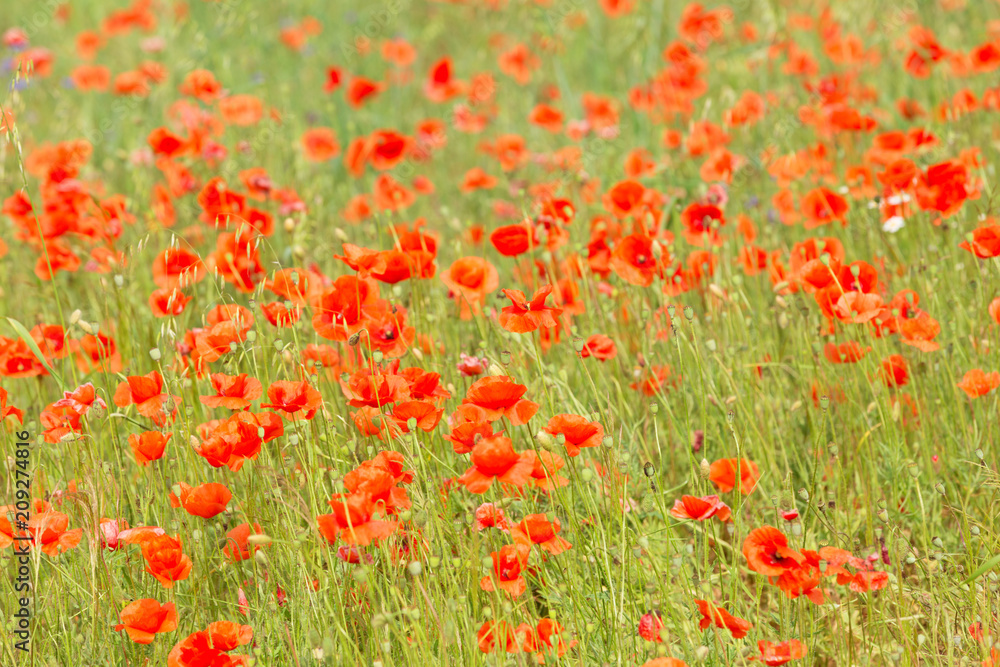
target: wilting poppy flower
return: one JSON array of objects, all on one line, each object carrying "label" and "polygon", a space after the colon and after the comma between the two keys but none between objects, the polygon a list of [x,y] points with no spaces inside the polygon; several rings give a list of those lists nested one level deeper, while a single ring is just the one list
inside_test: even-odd
[{"label": "wilting poppy flower", "polygon": [[530,547],[522,544],[504,545],[500,550],[491,553],[494,571],[492,576],[486,576],[481,579],[480,584],[481,589],[485,591],[493,591],[497,587],[513,598],[519,597],[526,591],[527,585],[522,573],[526,566]]},{"label": "wilting poppy flower", "polygon": [[473,448],[471,454],[471,466],[457,481],[462,484],[472,493],[479,494],[485,493],[495,481],[520,487],[531,479],[531,472],[534,465],[534,452],[517,453],[513,448],[511,440],[502,434],[482,438]]},{"label": "wilting poppy flower", "polygon": [[149,644],[153,642],[156,634],[175,631],[177,624],[177,612],[174,603],[160,604],[156,599],[146,598],[134,601],[125,607],[119,614],[120,623],[115,626],[116,631],[125,630],[131,640],[136,643],[143,644]]},{"label": "wilting poppy flower", "polygon": [[749,621],[733,616],[723,609],[706,600],[694,600],[702,616],[698,626],[703,630],[713,625],[723,629],[729,629],[736,640],[745,637],[753,626]]},{"label": "wilting poppy flower", "polygon": [[737,474],[739,474],[739,487],[742,494],[747,495],[753,491],[760,476],[757,464],[747,459],[720,459],[711,464],[709,476],[710,481],[723,493],[733,490],[737,485]]},{"label": "wilting poppy flower", "polygon": [[317,516],[317,522],[320,533],[331,543],[339,538],[349,545],[355,544],[363,546],[387,537],[395,532],[398,524],[394,521],[374,519],[376,508],[369,493],[358,494],[337,494],[328,502],[334,511],[330,514]]},{"label": "wilting poppy flower", "polygon": [[524,293],[519,290],[503,289],[503,293],[513,304],[503,308],[499,317],[499,323],[505,329],[514,333],[527,333],[540,328],[550,328],[558,326],[558,322],[555,318],[562,313],[562,309],[545,305],[545,301],[554,288],[551,284],[537,289],[529,302],[525,297]]},{"label": "wilting poppy flower", "polygon": [[515,543],[527,546],[537,545],[545,551],[553,555],[557,555],[573,547],[568,541],[558,535],[561,530],[561,525],[558,518],[551,522],[547,519],[545,514],[532,514],[527,516],[519,523],[510,528],[511,537]]},{"label": "wilting poppy flower", "polygon": [[748,567],[755,572],[770,577],[778,577],[784,574],[786,570],[799,568],[805,561],[805,557],[799,552],[788,547],[787,537],[776,528],[769,526],[764,526],[751,532],[744,541],[742,552],[748,563]]},{"label": "wilting poppy flower", "polygon": [[522,398],[528,388],[524,385],[520,385],[508,376],[488,376],[476,381],[467,391],[463,404],[470,404],[481,408],[484,412],[484,420],[495,421],[505,416],[514,426],[523,425],[537,412],[539,405],[531,401]]},{"label": "wilting poppy flower", "polygon": [[163,455],[167,443],[173,435],[172,433],[165,434],[159,431],[147,431],[140,434],[130,434],[128,437],[128,442],[138,463],[143,466],[147,466],[152,461],[160,459]]},{"label": "wilting poppy flower", "polygon": [[690,519],[698,521],[704,521],[716,515],[723,522],[730,520],[731,510],[717,495],[699,497],[684,495],[681,499],[676,501],[670,512],[671,516],[680,519]]},{"label": "wilting poppy flower", "polygon": [[492,503],[482,503],[476,510],[474,514],[475,522],[473,526],[476,531],[480,531],[489,528],[493,527],[506,532],[510,530],[510,524],[504,513],[502,508]]},{"label": "wilting poppy flower", "polygon": [[124,519],[117,519],[101,518],[99,525],[99,536],[101,544],[104,548],[111,550],[116,550],[125,544],[120,536],[129,529],[129,523]]},{"label": "wilting poppy flower", "polygon": [[225,485],[217,483],[205,483],[193,488],[186,483],[178,483],[180,497],[171,491],[169,498],[172,507],[177,508],[182,506],[189,514],[209,519],[225,511],[227,504],[232,499],[232,495]]},{"label": "wilting poppy flower", "polygon": [[596,447],[601,444],[604,436],[604,430],[601,424],[597,422],[592,422],[581,416],[570,414],[563,414],[552,417],[542,430],[554,436],[562,435],[568,456],[573,457],[578,456],[581,448]]},{"label": "wilting poppy flower", "polygon": [[211,384],[216,391],[216,395],[204,395],[199,397],[200,402],[211,408],[221,407],[232,410],[240,410],[249,407],[252,401],[259,399],[262,395],[263,391],[262,385],[258,379],[248,377],[246,373],[232,376],[221,373],[215,373],[210,376]]},{"label": "wilting poppy flower", "polygon": [[[93,408],[105,409],[106,405],[102,398],[96,396],[95,386],[91,383],[87,383],[70,392],[64,392],[64,398],[52,403],[53,407],[64,407],[69,408],[83,417]],[[0,421],[10,413],[5,409],[6,397],[6,391],[0,388]],[[9,410],[16,410],[14,407]]]},{"label": "wilting poppy flower", "polygon": [[311,420],[323,403],[323,399],[320,393],[307,380],[297,382],[289,381],[278,381],[271,384],[268,389],[268,399],[271,403],[261,405],[261,408],[269,408],[283,412],[286,419],[293,421],[304,419]]},{"label": "wilting poppy flower", "polygon": [[1000,386],[1000,372],[993,372],[987,373],[980,369],[972,369],[965,374],[958,385],[970,398],[975,398],[980,397],[989,393]]},{"label": "wilting poppy flower", "polygon": [[147,537],[141,541],[142,556],[146,561],[146,571],[151,574],[166,588],[172,588],[175,582],[183,580],[188,577],[193,566],[192,560],[183,553],[181,540],[162,534]]},{"label": "wilting poppy flower", "polygon": [[764,640],[758,641],[758,647],[760,655],[751,657],[750,659],[760,661],[769,666],[777,666],[782,665],[790,661],[804,658],[807,653],[807,647],[798,640],[794,639],[779,643],[774,643]]},{"label": "wilting poppy flower", "polygon": [[638,627],[638,634],[647,641],[662,643],[663,640],[660,633],[664,626],[662,621],[658,612],[651,612],[643,615],[640,619]]}]

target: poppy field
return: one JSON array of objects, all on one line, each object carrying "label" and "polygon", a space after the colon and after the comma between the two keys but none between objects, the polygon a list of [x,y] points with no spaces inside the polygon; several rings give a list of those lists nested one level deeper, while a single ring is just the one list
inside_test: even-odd
[{"label": "poppy field", "polygon": [[4,464],[0,496],[0,666],[553,665],[656,667],[743,665],[1000,667],[1000,211],[994,206],[1000,150],[1000,3],[990,0],[730,0],[391,0],[279,3],[239,0],[35,1],[0,6],[0,435]]}]

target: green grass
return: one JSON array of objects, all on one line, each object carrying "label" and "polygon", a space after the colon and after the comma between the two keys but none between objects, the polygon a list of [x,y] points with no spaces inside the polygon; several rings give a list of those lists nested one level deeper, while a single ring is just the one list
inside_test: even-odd
[{"label": "green grass", "polygon": [[[50,376],[0,379],[25,422],[6,421],[3,497],[14,503],[16,430],[32,434],[33,496],[48,499],[83,533],[80,545],[54,558],[33,550],[32,653],[14,650],[16,559],[1,549],[2,665],[164,665],[172,646],[217,620],[251,625],[254,642],[238,649],[257,665],[527,665],[530,654],[481,653],[475,635],[487,619],[517,624],[553,617],[577,643],[557,662],[577,665],[638,665],[664,655],[703,665],[750,665],[758,641],[802,640],[808,665],[979,665],[991,646],[969,636],[974,622],[998,637],[998,392],[970,400],[957,385],[968,369],[1000,370],[1000,328],[987,311],[1000,292],[1000,264],[957,247],[994,209],[995,111],[979,110],[948,123],[933,111],[965,86],[981,98],[996,73],[954,78],[944,62],[925,80],[902,69],[910,25],[932,26],[945,48],[966,51],[987,41],[987,21],[1000,20],[1000,5],[975,2],[952,12],[933,2],[833,4],[832,15],[882,58],[879,65],[858,68],[857,82],[873,88],[874,98],[857,107],[879,119],[879,130],[822,138],[799,120],[799,108],[816,100],[767,53],[770,42],[791,37],[818,60],[821,77],[846,70],[825,57],[816,31],[788,31],[789,16],[821,13],[814,3],[736,1],[724,41],[707,48],[706,93],[693,101],[693,114],[661,123],[629,107],[628,92],[658,73],[684,6],[653,0],[614,20],[583,1],[511,2],[502,10],[433,2],[299,3],[290,15],[274,3],[190,0],[187,19],[175,22],[171,3],[156,6],[156,28],[110,38],[95,60],[116,74],[155,59],[169,75],[144,98],[74,90],[60,83],[78,63],[74,36],[97,27],[117,2],[76,3],[65,22],[46,6],[0,8],[0,30],[19,25],[55,56],[52,75],[5,88],[0,105],[17,119],[0,148],[0,196],[24,191],[37,208],[42,184],[23,168],[41,144],[90,137],[94,151],[79,175],[98,198],[123,194],[135,219],[112,244],[126,260],[108,272],[60,272],[48,282],[33,274],[40,247],[17,239],[12,219],[1,216],[0,335],[17,340],[38,323],[61,324],[75,341],[96,327],[113,336],[123,361],[121,372],[85,372],[71,359],[49,359]],[[320,342],[373,359],[364,335],[356,348],[317,337],[308,307],[292,329],[269,326],[258,305],[278,299],[260,286],[246,294],[213,275],[185,291],[193,299],[178,317],[156,319],[148,307],[154,258],[171,244],[210,255],[218,232],[198,220],[197,191],[176,200],[177,225],[160,226],[149,203],[160,170],[129,159],[159,125],[180,129],[167,115],[185,75],[196,67],[211,70],[229,93],[255,95],[282,116],[247,128],[228,125],[215,139],[230,151],[218,164],[182,158],[202,183],[219,174],[236,189],[240,170],[264,166],[277,187],[295,189],[308,210],[283,215],[268,201],[276,229],[258,248],[265,271],[313,265],[332,278],[353,272],[334,256],[345,242],[379,250],[393,247],[393,225],[422,218],[438,239],[437,276],[380,286],[380,296],[407,308],[408,323],[436,346],[407,352],[400,365],[438,373],[450,394],[440,426],[385,442],[359,434],[335,372],[314,376],[325,406],[313,420],[293,422],[238,472],[208,466],[189,444],[199,424],[228,414],[199,403],[211,384],[179,372],[177,346],[216,304],[238,303],[254,310],[253,334],[211,365],[212,372],[247,373],[264,384],[295,379],[304,346]],[[662,167],[641,182],[664,194],[672,257],[688,257],[679,213],[706,193],[698,159],[660,145],[665,127],[688,132],[691,119],[717,123],[745,89],[777,95],[761,123],[730,130],[729,150],[752,161],[733,177],[715,275],[678,297],[629,284],[613,273],[605,282],[586,268],[590,221],[605,212],[599,196],[625,177],[622,160],[635,147],[649,150]],[[861,163],[875,133],[916,125],[938,135],[940,144],[912,158],[923,169],[975,146],[981,151],[981,195],[939,226],[916,205],[898,234],[883,233],[879,211],[850,196],[847,222],[809,230],[768,220],[777,186],[757,159],[766,150],[782,156],[825,141],[833,191],[844,184],[845,168]],[[847,260],[879,264],[887,299],[909,288],[941,326],[938,351],[922,352],[892,335],[876,338],[870,325],[838,323],[833,337],[811,293],[785,293],[766,274],[744,275],[735,220],[743,212],[759,227],[758,247],[783,251],[812,236],[839,238]],[[471,465],[441,435],[472,381],[455,370],[461,353],[488,357],[494,374],[510,374],[541,407],[529,424],[507,428],[516,450],[561,451],[569,484],[548,494],[527,487],[521,496],[440,488]],[[584,257],[579,294],[587,309],[543,352],[539,333],[511,334],[486,315],[462,321],[439,275],[459,256],[483,255],[499,269],[500,287],[526,291],[522,259],[554,269],[573,252]],[[333,128],[341,145],[383,127],[409,135],[427,117],[446,121],[448,144],[425,163],[406,159],[391,172],[401,183],[423,174],[437,189],[401,213],[382,212],[354,226],[341,214],[352,196],[373,191],[375,172],[352,178],[339,157],[319,165],[304,160],[298,138],[311,125]],[[346,473],[384,449],[401,452],[415,475],[401,533],[367,549],[371,564],[345,564],[316,528]],[[888,586],[859,594],[824,578],[825,604],[789,598],[750,569],[740,550],[748,533],[765,524],[782,529],[796,549],[834,545],[862,557],[887,552]],[[513,523],[534,512],[557,517],[572,549],[553,557],[533,548],[527,594],[514,598],[479,588],[508,534],[471,528],[482,502],[500,503]],[[567,246],[511,259],[462,236],[475,223],[488,233],[502,224],[494,200],[534,216],[530,185],[555,182],[577,210]],[[127,443],[128,435],[153,428],[149,420],[111,401],[119,381],[155,370],[183,401],[163,458],[140,468]],[[179,535],[194,566],[189,577],[167,590],[145,571],[139,546],[105,551],[97,527],[105,516]],[[451,54],[457,79],[492,71],[497,83],[492,102],[473,106],[492,119],[480,135],[460,132],[451,120],[453,102],[433,105],[421,92],[428,67]],[[720,494],[733,510],[733,523],[680,521],[668,514],[680,496],[717,494],[705,471],[710,462],[738,456],[757,462],[761,480],[751,495]],[[583,119],[583,92],[612,96],[621,108],[618,136],[574,141],[528,124],[527,116],[550,84],[567,119]],[[383,39],[405,37],[418,50],[409,84],[392,86],[358,110],[322,90],[327,65],[382,81],[390,69],[377,52]],[[110,409],[91,413],[78,437],[54,444],[41,441],[44,408],[84,382],[93,382]],[[521,135],[534,155],[579,145],[581,170],[554,170],[532,162],[508,174],[479,145],[509,132]],[[143,647],[113,629],[125,604],[143,597],[176,604],[178,627]],[[604,442],[574,458],[539,432],[552,415],[581,414],[604,426]],[[168,497],[176,483],[223,482],[234,494],[226,512],[208,521],[171,507]],[[529,45],[543,63],[523,88],[498,70],[494,35]],[[707,599],[755,626],[744,640],[699,625],[694,599]],[[270,541],[247,560],[231,564],[222,553],[228,529],[258,522]],[[279,41],[281,22],[315,16],[324,28],[298,53]],[[649,397],[630,387],[645,367],[669,365],[680,382]],[[873,348],[858,364],[830,364],[823,345],[849,339]],[[603,363],[576,354],[582,340],[600,332],[617,342],[618,357]],[[881,381],[881,361],[894,353],[909,361],[909,385],[892,391]],[[464,194],[458,185],[474,165],[500,179],[497,189]],[[646,641],[636,632],[643,614],[657,609],[664,624],[661,643]],[[902,96],[918,100],[932,115],[910,124],[894,108]],[[746,44],[735,33],[745,20],[757,25],[762,39]],[[162,53],[143,53],[139,44],[152,35],[165,39]],[[894,399],[900,392],[913,397],[916,417]],[[806,176],[791,186],[800,195],[817,185]],[[370,55],[357,52],[359,34],[372,40]],[[511,303],[491,292],[486,310]],[[787,523],[779,512],[795,507],[801,519]],[[249,600],[249,615],[239,613],[238,590]],[[73,238],[85,264],[91,247]],[[695,431],[704,434],[701,451],[691,450]],[[557,55],[542,49],[543,39],[558,42]],[[600,179],[591,202],[584,184]]]}]

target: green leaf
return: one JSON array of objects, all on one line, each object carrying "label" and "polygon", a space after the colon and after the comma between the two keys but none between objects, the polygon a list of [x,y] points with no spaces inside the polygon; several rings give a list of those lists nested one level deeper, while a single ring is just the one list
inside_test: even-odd
[{"label": "green leaf", "polygon": [[8,316],[7,320],[21,339],[25,342],[36,358],[56,381],[61,389],[65,390],[64,384],[60,375],[51,367],[27,329],[18,321]]},{"label": "green leaf", "polygon": [[984,563],[978,568],[965,580],[964,584],[969,584],[992,569],[1000,564],[1000,553]]}]

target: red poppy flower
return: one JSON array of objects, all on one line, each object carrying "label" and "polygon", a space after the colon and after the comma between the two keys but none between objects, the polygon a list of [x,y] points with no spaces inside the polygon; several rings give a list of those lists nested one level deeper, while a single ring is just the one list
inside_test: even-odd
[{"label": "red poppy flower", "polygon": [[710,481],[723,493],[733,490],[737,485],[737,474],[739,474],[739,487],[742,494],[749,495],[755,488],[760,476],[757,464],[747,459],[720,459],[711,464],[709,476]]},{"label": "red poppy flower", "polygon": [[529,251],[538,245],[538,241],[535,235],[534,229],[530,221],[499,227],[490,234],[490,240],[496,250],[502,255],[509,257],[513,257]]},{"label": "red poppy flower", "polygon": [[243,523],[229,530],[226,534],[226,543],[222,550],[225,557],[231,562],[237,562],[249,559],[260,546],[250,544],[249,539],[250,535],[262,535],[263,532],[260,525],[256,523],[252,525],[247,523]]},{"label": "red poppy flower", "polygon": [[311,420],[323,403],[323,397],[307,380],[297,382],[289,381],[278,381],[271,384],[268,389],[268,399],[271,403],[261,405],[261,408],[271,408],[284,413],[284,417],[290,421],[297,421],[301,419]]},{"label": "red poppy flower", "polygon": [[[135,403],[138,413],[150,419],[158,426],[163,426],[176,412],[176,406],[182,402],[179,396],[171,396],[163,392],[163,379],[158,371],[152,371],[144,376],[128,376],[125,382],[119,383],[114,396],[114,402],[116,406],[123,408]],[[165,411],[170,408],[169,414]]]},{"label": "red poppy flower", "polygon": [[551,522],[547,519],[545,514],[532,514],[527,516],[519,523],[510,527],[511,537],[516,544],[522,544],[530,548],[533,545],[537,545],[545,551],[553,555],[557,555],[571,548],[572,544],[557,534],[561,531],[561,525],[558,518]]},{"label": "red poppy flower", "polygon": [[[106,405],[103,399],[97,396],[95,386],[91,383],[87,383],[70,392],[64,392],[64,398],[59,400],[52,404],[53,407],[63,407],[68,408],[84,417],[92,408],[106,409]],[[10,413],[4,408],[6,401],[6,391],[0,388],[0,421]],[[18,413],[21,413],[18,409],[10,408]]]},{"label": "red poppy flower", "polygon": [[173,435],[172,433],[165,434],[159,431],[149,431],[139,434],[129,434],[128,441],[138,464],[146,466],[152,461],[160,459],[163,455],[167,443]]},{"label": "red poppy flower", "polygon": [[797,569],[805,562],[805,558],[800,552],[789,548],[786,536],[777,529],[770,526],[764,526],[751,532],[744,541],[742,552],[748,563],[748,567],[753,571],[768,577],[778,577],[784,574],[788,569]]},{"label": "red poppy flower", "polygon": [[375,519],[376,506],[370,494],[361,493],[359,494],[336,494],[329,502],[334,512],[330,514],[317,516],[317,522],[320,532],[331,544],[339,538],[349,545],[353,544],[364,546],[387,537],[397,530],[397,522]]},{"label": "red poppy flower", "polygon": [[900,355],[890,355],[881,362],[882,377],[887,387],[902,387],[909,383],[908,365],[904,357]]},{"label": "red poppy flower", "polygon": [[515,544],[503,546],[500,550],[491,553],[494,571],[492,576],[486,576],[481,579],[480,584],[481,589],[485,591],[493,591],[497,587],[513,598],[519,597],[526,591],[527,585],[522,573],[527,564],[530,547],[526,545]]},{"label": "red poppy flower", "polygon": [[614,358],[617,354],[617,348],[613,340],[609,337],[602,334],[596,334],[589,337],[584,343],[582,348],[579,353],[581,358],[585,358],[592,357],[600,361],[606,361]]},{"label": "red poppy flower", "polygon": [[807,647],[798,640],[793,639],[785,642],[778,643],[774,643],[764,640],[758,641],[759,656],[753,656],[749,659],[760,661],[769,666],[776,666],[785,664],[790,661],[804,658],[807,653]]},{"label": "red poppy flower", "polygon": [[169,497],[172,508],[182,507],[191,515],[209,519],[223,512],[232,498],[232,494],[224,485],[217,483],[206,483],[193,487],[181,481],[177,486],[179,490],[179,496],[172,492]]},{"label": "red poppy flower", "polygon": [[164,534],[153,534],[141,540],[142,557],[146,560],[146,571],[151,574],[166,588],[172,588],[175,582],[186,579],[189,575],[193,565],[189,557],[183,553],[181,539],[170,537]]},{"label": "red poppy flower", "polygon": [[248,656],[232,655],[228,653],[242,645],[248,644],[253,638],[252,627],[227,621],[219,621],[209,624],[205,630],[193,633],[173,647],[167,658],[167,667],[202,667],[210,665],[214,667],[236,667],[246,665]]},{"label": "red poppy flower", "polygon": [[160,604],[156,599],[144,598],[135,601],[127,605],[119,614],[120,623],[115,626],[115,631],[120,631],[124,629],[132,641],[139,644],[149,644],[153,642],[156,634],[175,631],[177,624],[177,612],[174,603]]},{"label": "red poppy flower", "polygon": [[739,639],[745,637],[753,626],[749,621],[733,616],[723,609],[706,600],[694,600],[702,616],[698,626],[703,630],[713,625],[720,628],[730,630],[734,639]]},{"label": "red poppy flower", "polygon": [[562,444],[566,447],[567,455],[571,457],[579,456],[581,448],[598,447],[604,438],[604,428],[599,422],[592,422],[581,416],[572,414],[562,414],[552,417],[543,429],[543,431],[553,436],[563,436]]},{"label": "red poppy flower", "polygon": [[524,293],[519,290],[502,289],[503,294],[512,301],[512,305],[503,308],[499,317],[499,323],[505,329],[514,333],[525,333],[533,331],[539,328],[550,328],[558,326],[558,322],[555,318],[562,313],[562,309],[545,305],[545,301],[554,288],[552,285],[546,285],[536,290],[530,301],[526,300]]},{"label": "red poppy flower", "polygon": [[824,187],[820,187],[808,192],[802,199],[800,203],[801,212],[806,218],[804,226],[807,230],[836,221],[846,224],[846,215],[848,208],[846,200],[839,195]]},{"label": "red poppy flower", "polygon": [[462,484],[472,493],[479,494],[485,493],[495,481],[520,487],[531,479],[531,472],[534,465],[534,452],[517,453],[513,448],[511,440],[503,435],[495,435],[483,438],[473,447],[471,454],[471,466],[457,481]]},{"label": "red poppy flower", "polygon": [[663,263],[661,259],[665,253],[654,240],[644,234],[633,234],[619,240],[616,244],[612,253],[609,266],[617,275],[630,284],[646,287],[652,284],[653,280]]},{"label": "red poppy flower", "polygon": [[676,501],[670,512],[671,516],[680,519],[690,519],[698,521],[704,521],[716,515],[723,522],[730,520],[731,510],[719,497],[714,495],[699,497],[684,495],[681,499]]},{"label": "red poppy flower", "polygon": [[1000,372],[993,372],[987,373],[980,369],[972,369],[965,374],[958,385],[970,398],[977,398],[985,395],[989,393],[1000,386]]},{"label": "red poppy flower", "polygon": [[871,350],[871,346],[863,347],[855,341],[849,341],[838,345],[834,343],[827,343],[824,349],[824,355],[829,362],[836,364],[855,363],[861,359]]},{"label": "red poppy flower", "polygon": [[211,384],[216,391],[216,395],[203,395],[198,398],[203,404],[211,408],[221,407],[232,410],[244,409],[250,406],[252,401],[259,399],[262,395],[263,391],[262,385],[259,381],[244,374],[233,376],[220,373],[210,375]]},{"label": "red poppy flower", "polygon": [[471,404],[482,409],[484,419],[493,422],[505,416],[513,426],[524,425],[537,411],[540,405],[522,398],[528,388],[524,385],[520,385],[508,376],[488,376],[478,380],[469,387],[462,404]]}]

